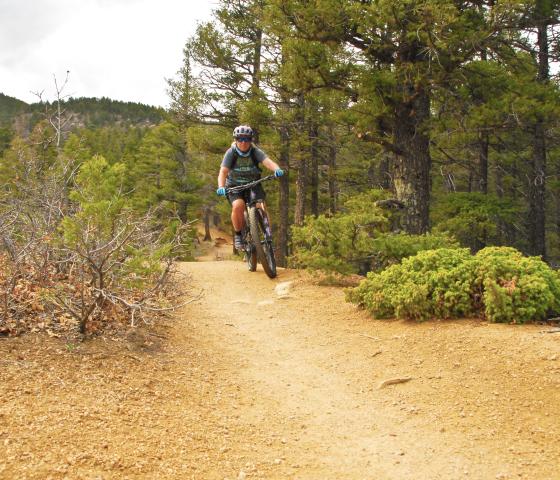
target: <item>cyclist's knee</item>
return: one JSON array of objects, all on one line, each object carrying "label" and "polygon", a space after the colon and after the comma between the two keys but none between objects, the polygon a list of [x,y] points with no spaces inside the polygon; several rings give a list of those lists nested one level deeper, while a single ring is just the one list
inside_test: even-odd
[{"label": "cyclist's knee", "polygon": [[245,206],[245,202],[241,199],[238,199],[232,202],[232,210],[237,212],[242,211],[243,211]]}]

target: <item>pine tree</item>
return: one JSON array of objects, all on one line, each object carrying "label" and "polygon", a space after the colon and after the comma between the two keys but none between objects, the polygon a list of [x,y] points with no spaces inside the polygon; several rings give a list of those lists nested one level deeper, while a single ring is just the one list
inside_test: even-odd
[{"label": "pine tree", "polygon": [[194,172],[189,171],[189,154],[184,140],[179,130],[175,125],[168,123],[162,123],[148,132],[140,144],[137,152],[131,160],[130,169],[130,178],[127,183],[133,188],[133,203],[140,211],[146,211],[151,208],[158,208],[162,218],[179,217],[184,223],[189,219],[188,211],[190,207],[196,208],[198,204],[196,193],[199,183]]},{"label": "pine tree", "polygon": [[402,0],[358,1],[350,0],[342,2],[316,0],[312,2],[294,0],[273,2],[285,21],[292,26],[296,37],[318,40],[330,45],[344,45],[356,68],[355,84],[358,95],[355,110],[367,112],[362,137],[375,141],[394,154],[393,167],[393,181],[397,196],[407,207],[405,229],[412,233],[424,233],[429,227],[430,181],[431,158],[430,147],[431,106],[435,89],[444,87],[448,77],[459,70],[483,50],[499,53],[501,28],[509,25],[515,18],[519,4],[509,2],[507,6],[491,2],[485,3],[483,10],[475,8],[479,3],[424,0],[420,2]]}]

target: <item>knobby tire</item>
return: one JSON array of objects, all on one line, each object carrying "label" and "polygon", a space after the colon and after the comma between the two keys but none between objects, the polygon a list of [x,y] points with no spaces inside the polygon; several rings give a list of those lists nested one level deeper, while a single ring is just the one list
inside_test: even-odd
[{"label": "knobby tire", "polygon": [[248,266],[248,270],[252,272],[256,271],[257,267],[257,253],[255,248],[252,242],[249,241],[246,247],[245,256]]},{"label": "knobby tire", "polygon": [[251,234],[249,226],[249,220],[248,215],[246,210],[245,213],[245,231],[244,235],[245,247],[245,259],[247,263],[249,272],[254,272],[257,268],[257,252],[254,246],[254,242],[252,241]]},{"label": "knobby tire", "polygon": [[265,237],[265,232],[261,214],[256,207],[253,206],[249,208],[249,224],[252,240],[256,250],[257,256],[266,274],[271,278],[275,278],[277,274],[274,253],[271,240],[267,240]]}]

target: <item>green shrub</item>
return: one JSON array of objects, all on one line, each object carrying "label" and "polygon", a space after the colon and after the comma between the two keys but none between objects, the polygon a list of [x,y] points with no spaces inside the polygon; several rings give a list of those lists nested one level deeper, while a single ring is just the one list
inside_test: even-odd
[{"label": "green shrub", "polygon": [[373,240],[372,244],[375,260],[372,265],[372,269],[378,271],[386,268],[391,265],[399,263],[405,258],[415,255],[422,251],[443,248],[459,248],[459,244],[452,238],[445,234],[434,234],[416,235],[401,233],[386,233],[380,235]]},{"label": "green shrub", "polygon": [[502,223],[511,224],[520,213],[520,208],[510,201],[506,201],[494,195],[477,192],[458,192],[447,194],[436,199],[432,214],[432,219],[434,226],[433,232],[445,232],[460,241],[462,246],[469,246],[473,252],[489,244],[496,244],[499,240],[498,224]]},{"label": "green shrub", "polygon": [[483,300],[486,318],[491,321],[498,322],[524,323],[530,321],[546,318],[549,313],[560,310],[560,276],[538,257],[525,257],[518,251],[510,247],[489,247],[479,251],[475,257],[477,261],[476,282],[483,285]]},{"label": "green shrub", "polygon": [[331,217],[323,215],[316,218],[307,217],[303,226],[292,228],[293,253],[289,260],[290,266],[341,274],[347,274],[373,270],[381,270],[423,250],[447,247],[457,247],[458,243],[445,234],[433,235],[412,235],[389,232],[395,214],[375,205],[376,201],[384,198],[387,193],[377,190],[371,191],[352,197],[345,202],[344,211]]},{"label": "green shrub", "polygon": [[170,222],[164,230],[158,230],[153,227],[157,220],[151,212],[140,214],[131,207],[130,197],[124,193],[122,187],[126,173],[125,167],[122,163],[109,164],[102,156],[96,156],[82,164],[75,180],[76,188],[71,191],[69,197],[72,202],[72,213],[63,218],[60,225],[61,237],[54,240],[58,247],[68,255],[68,262],[72,261],[72,270],[80,279],[80,295],[67,301],[74,302],[73,315],[79,320],[81,333],[85,333],[92,320],[101,321],[110,309],[131,313],[133,322],[135,314],[142,315],[142,311],[155,310],[148,303],[157,304],[164,296],[158,298],[168,278],[173,259],[189,252],[182,247],[182,239],[188,234],[179,220]]},{"label": "green shrub", "polygon": [[379,273],[369,273],[366,279],[354,290],[348,294],[348,299],[368,309],[375,317],[382,318],[395,316],[403,318],[422,320],[432,317],[449,318],[474,314],[470,300],[472,292],[472,257],[467,249],[440,249],[423,251],[412,257],[405,258],[400,265],[394,265]]},{"label": "green shrub", "polygon": [[289,260],[291,266],[298,268],[305,268],[345,274],[357,272],[360,264],[370,256],[373,251],[373,242],[376,235],[383,231],[387,230],[389,223],[388,217],[382,209],[374,205],[369,195],[361,194],[359,201],[355,198],[346,203],[352,207],[348,213],[341,213],[331,217],[323,215],[316,217],[307,217],[303,226],[292,228],[293,253]]},{"label": "green shrub", "polygon": [[377,318],[395,317],[418,320],[433,318],[456,318],[476,316],[484,316],[491,322],[523,323],[544,318],[551,313],[560,309],[560,276],[537,257],[525,257],[515,249],[507,247],[487,247],[474,256],[466,249],[442,249],[423,251],[415,256],[404,259],[401,264],[392,266],[379,273],[370,273],[359,286],[347,292],[347,299],[367,309]]}]

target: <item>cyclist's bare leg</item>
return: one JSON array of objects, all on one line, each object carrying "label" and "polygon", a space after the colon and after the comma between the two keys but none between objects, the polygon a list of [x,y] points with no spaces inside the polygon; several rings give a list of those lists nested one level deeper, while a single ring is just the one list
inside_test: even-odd
[{"label": "cyclist's bare leg", "polygon": [[232,201],[232,209],[231,218],[234,229],[239,232],[243,230],[244,226],[244,219],[245,201],[240,198]]}]

